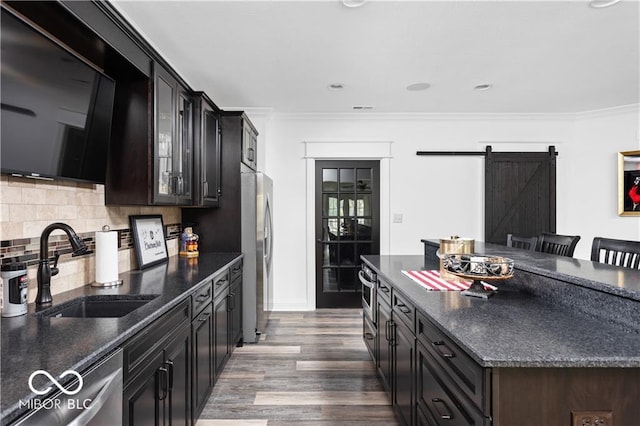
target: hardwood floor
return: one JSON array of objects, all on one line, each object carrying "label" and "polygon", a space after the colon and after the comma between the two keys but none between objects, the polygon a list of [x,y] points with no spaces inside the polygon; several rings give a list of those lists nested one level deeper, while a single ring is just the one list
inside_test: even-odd
[{"label": "hardwood floor", "polygon": [[197,426],[252,425],[268,426],[294,424],[303,425],[398,425],[387,396],[382,387],[362,338],[362,309],[322,309],[311,312],[273,312],[260,342],[236,348],[200,417]]}]

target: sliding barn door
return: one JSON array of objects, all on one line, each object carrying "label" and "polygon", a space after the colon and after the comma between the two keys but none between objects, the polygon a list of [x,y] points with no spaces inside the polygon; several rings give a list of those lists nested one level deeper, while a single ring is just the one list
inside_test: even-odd
[{"label": "sliding barn door", "polygon": [[505,245],[507,233],[525,236],[536,236],[543,232],[556,232],[556,154],[554,147],[550,147],[548,153],[524,152],[493,153],[488,147],[485,159],[485,242]]}]

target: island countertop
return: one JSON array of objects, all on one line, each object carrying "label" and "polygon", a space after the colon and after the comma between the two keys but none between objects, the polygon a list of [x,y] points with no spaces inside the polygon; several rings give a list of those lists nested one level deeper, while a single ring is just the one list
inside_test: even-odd
[{"label": "island countertop", "polygon": [[[515,260],[517,268],[512,279],[494,283],[499,289],[490,299],[480,299],[461,295],[459,291],[428,291],[401,272],[412,270],[439,269],[439,262],[435,255],[362,256],[363,260],[377,272],[380,278],[389,282],[415,305],[417,311],[421,312],[460,346],[482,367],[611,367],[640,368],[640,324],[633,315],[640,311],[640,285],[640,272],[607,266],[603,269],[591,262],[485,244],[476,244],[476,252],[509,257]],[[608,300],[615,311],[604,314],[593,309],[606,310]],[[604,277],[617,277],[608,283]],[[438,242],[433,242],[433,254]]]},{"label": "island countertop", "polygon": [[102,289],[86,286],[53,296],[53,307],[74,298],[91,295],[158,295],[153,300],[125,316],[118,318],[44,318],[35,315],[35,304],[29,304],[29,311],[26,315],[10,318],[1,318],[1,363],[0,376],[2,383],[1,407],[2,411],[2,426],[12,421],[24,410],[19,408],[19,401],[27,401],[35,396],[28,387],[29,375],[36,370],[45,370],[56,377],[66,370],[71,369],[81,372],[106,355],[203,286],[219,271],[229,266],[241,257],[241,253],[202,253],[195,261],[177,256],[170,257],[168,262],[140,271],[129,271],[119,275],[124,282],[122,286]]}]

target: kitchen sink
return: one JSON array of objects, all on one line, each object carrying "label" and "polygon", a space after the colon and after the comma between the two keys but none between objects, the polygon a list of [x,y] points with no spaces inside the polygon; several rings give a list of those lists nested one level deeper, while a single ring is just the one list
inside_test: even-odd
[{"label": "kitchen sink", "polygon": [[122,317],[143,306],[159,295],[94,295],[92,296],[85,296],[73,299],[54,307],[48,308],[34,314],[38,316],[52,318],[66,317],[81,318],[113,318]]}]

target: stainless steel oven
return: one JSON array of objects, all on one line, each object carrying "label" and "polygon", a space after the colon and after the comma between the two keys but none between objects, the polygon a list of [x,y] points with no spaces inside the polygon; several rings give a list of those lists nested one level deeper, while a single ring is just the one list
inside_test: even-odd
[{"label": "stainless steel oven", "polygon": [[377,276],[375,272],[365,264],[363,263],[359,272],[359,276],[362,286],[362,299],[363,311],[375,326],[377,321],[375,308],[376,302],[375,298],[376,294]]}]

